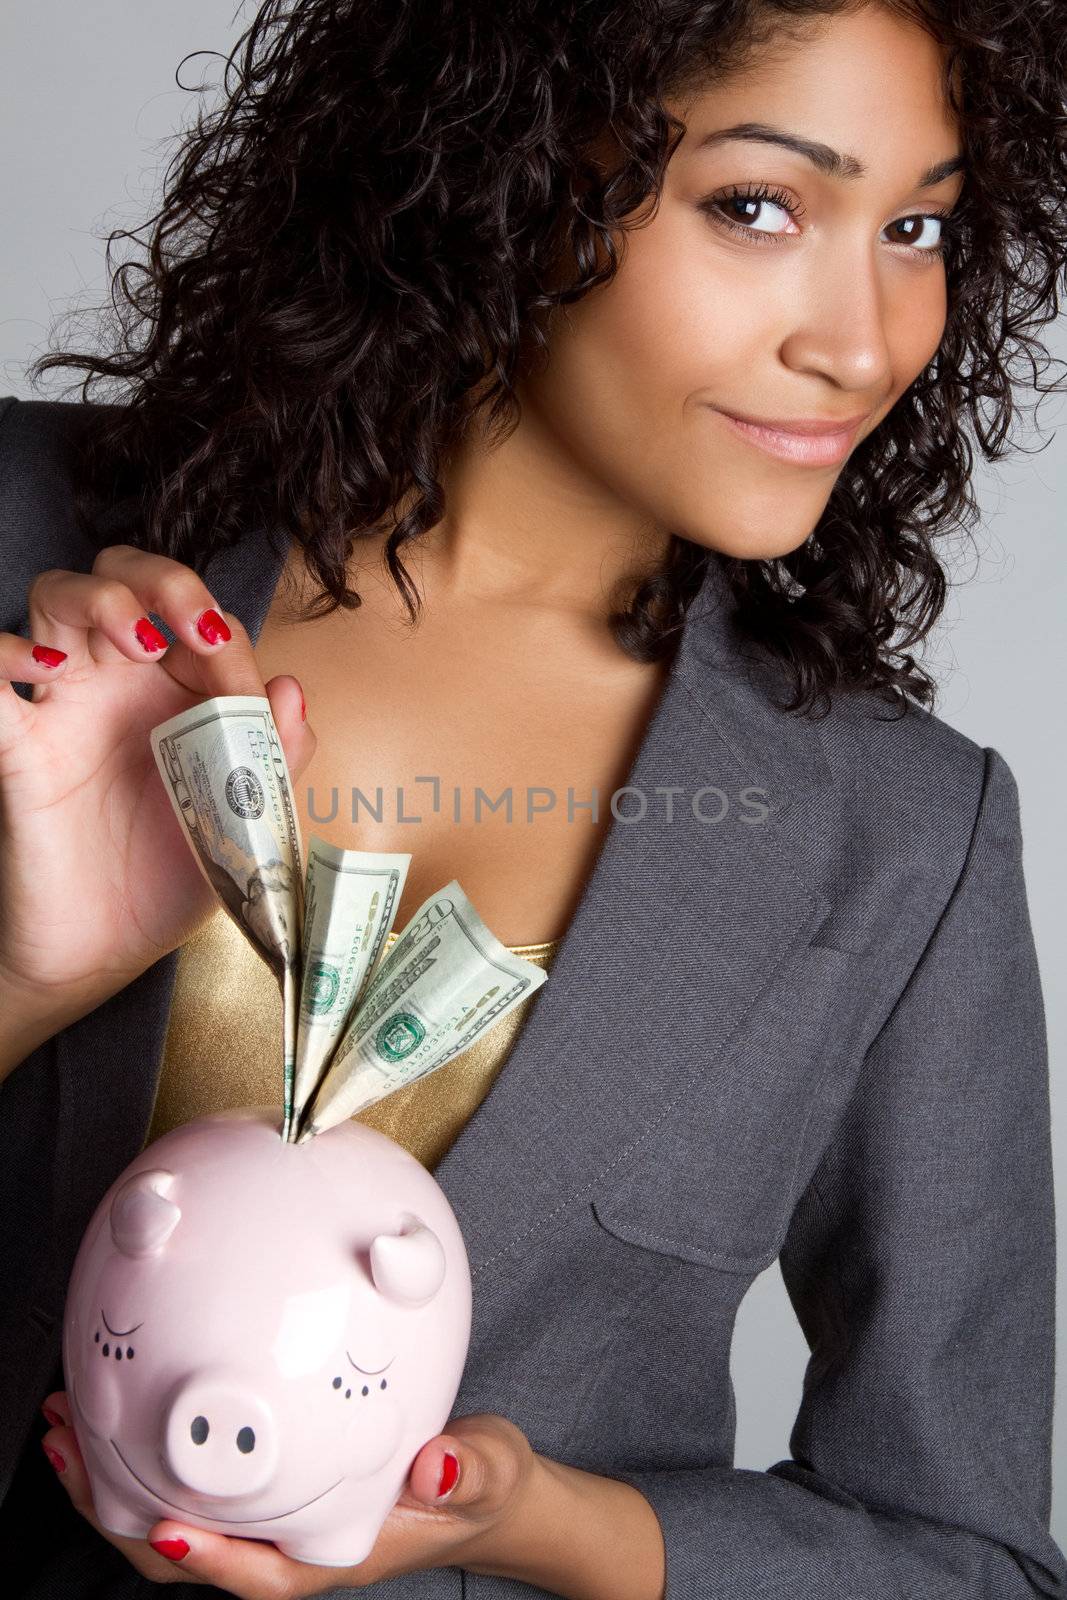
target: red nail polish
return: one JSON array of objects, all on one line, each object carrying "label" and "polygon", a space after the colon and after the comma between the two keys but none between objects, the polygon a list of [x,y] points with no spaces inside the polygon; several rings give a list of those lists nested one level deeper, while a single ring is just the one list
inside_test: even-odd
[{"label": "red nail polish", "polygon": [[202,637],[210,644],[214,644],[220,641],[227,642],[231,639],[231,631],[222,616],[215,609],[208,609],[197,620],[197,628]]},{"label": "red nail polish", "polygon": [[34,645],[31,652],[34,660],[40,664],[50,667],[55,667],[67,658],[67,653],[42,645]]},{"label": "red nail polish", "polygon": [[141,618],[135,625],[134,630],[138,641],[146,651],[154,652],[168,648],[168,642],[166,638],[158,628],[147,618]]},{"label": "red nail polish", "polygon": [[190,1547],[183,1538],[177,1537],[175,1538],[150,1541],[152,1548],[163,1556],[173,1561],[181,1561],[189,1552]]},{"label": "red nail polish", "polygon": [[42,1441],[43,1448],[51,1464],[57,1473],[65,1472],[67,1463],[62,1455],[51,1447]]},{"label": "red nail polish", "polygon": [[301,693],[301,719],[306,721],[306,706],[302,690]]},{"label": "red nail polish", "polygon": [[51,1426],[60,1426],[64,1425],[64,1419],[48,1407],[42,1405],[42,1414]]},{"label": "red nail polish", "polygon": [[437,1497],[440,1498],[447,1494],[454,1486],[459,1477],[459,1466],[457,1457],[452,1452],[446,1452],[444,1456]]}]

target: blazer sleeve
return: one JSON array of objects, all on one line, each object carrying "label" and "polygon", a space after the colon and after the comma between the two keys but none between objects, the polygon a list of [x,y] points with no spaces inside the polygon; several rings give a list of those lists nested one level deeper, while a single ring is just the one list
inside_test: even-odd
[{"label": "blazer sleeve", "polygon": [[1055,1228],[1045,1016],[1024,880],[1017,786],[1004,757],[987,747],[980,804],[961,874],[920,960],[866,1056],[844,1115],[795,1211],[780,1258],[783,1279],[811,1350],[788,1459],[761,1471],[725,1468],[613,1473],[645,1494],[660,1519],[667,1556],[666,1600],[787,1600],[1026,1600],[1067,1597],[1067,1564],[1050,1534],[1054,1342]]}]

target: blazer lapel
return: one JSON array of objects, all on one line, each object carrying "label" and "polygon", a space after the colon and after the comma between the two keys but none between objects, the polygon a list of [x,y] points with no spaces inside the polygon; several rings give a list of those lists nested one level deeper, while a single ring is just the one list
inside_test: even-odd
[{"label": "blazer lapel", "polygon": [[[730,630],[728,588],[715,560],[685,620],[682,640],[627,782],[648,802],[641,819],[639,798],[623,794],[580,903],[499,1077],[435,1170],[462,1227],[474,1278],[532,1235],[670,1114],[695,1060],[708,1071],[767,980],[790,950],[805,945],[832,905],[822,890],[800,873],[789,853],[781,821],[805,793],[831,783],[816,725],[776,711],[767,692],[784,681],[770,658],[746,654]],[[660,788],[675,787],[673,821]]]}]

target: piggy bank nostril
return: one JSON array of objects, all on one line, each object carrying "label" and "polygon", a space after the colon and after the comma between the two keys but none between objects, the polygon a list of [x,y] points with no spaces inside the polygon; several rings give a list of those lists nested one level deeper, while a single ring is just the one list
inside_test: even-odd
[{"label": "piggy bank nostril", "polygon": [[238,1432],[236,1441],[239,1450],[243,1453],[248,1454],[255,1448],[255,1434],[251,1427],[245,1426]]},{"label": "piggy bank nostril", "polygon": [[207,1420],[203,1415],[198,1415],[191,1424],[190,1433],[194,1444],[201,1445],[206,1441],[209,1433],[209,1425]]}]

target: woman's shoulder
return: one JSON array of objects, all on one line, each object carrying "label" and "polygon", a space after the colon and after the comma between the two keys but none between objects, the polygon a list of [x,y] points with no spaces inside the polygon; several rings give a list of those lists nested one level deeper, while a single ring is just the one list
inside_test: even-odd
[{"label": "woman's shoulder", "polygon": [[6,495],[14,488],[33,486],[39,474],[48,475],[69,461],[73,450],[87,426],[114,407],[91,401],[25,400],[13,395],[0,396],[0,487]]},{"label": "woman's shoulder", "polygon": [[799,808],[799,813],[837,818],[837,827],[853,841],[860,837],[866,859],[936,861],[939,850],[956,857],[971,837],[984,798],[990,786],[1014,801],[1015,777],[1001,752],[961,731],[935,709],[909,697],[890,699],[884,690],[860,683],[837,683],[814,707],[790,710],[785,697],[796,685],[779,656],[771,656],[765,645],[749,646],[726,662],[717,658],[715,686],[703,698],[714,714],[728,717],[731,741],[750,754],[756,769],[783,773],[787,791],[799,785],[813,802]]},{"label": "woman's shoulder", "polygon": [[908,698],[903,713],[872,692],[854,690],[837,696],[822,739],[837,784],[846,784],[853,810],[866,819],[872,850],[908,860],[916,856],[932,866],[939,861],[950,877],[961,867],[984,809],[998,811],[1018,838],[1020,833],[1018,784],[1012,768],[999,750],[972,738],[933,710]]},{"label": "woman's shoulder", "polygon": [[89,571],[97,550],[79,519],[76,506],[74,466],[76,450],[90,422],[108,407],[90,401],[28,400],[0,395],[0,631],[18,631],[29,587],[37,573],[56,567]]}]

